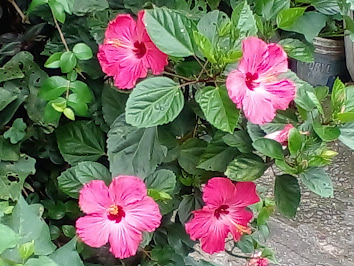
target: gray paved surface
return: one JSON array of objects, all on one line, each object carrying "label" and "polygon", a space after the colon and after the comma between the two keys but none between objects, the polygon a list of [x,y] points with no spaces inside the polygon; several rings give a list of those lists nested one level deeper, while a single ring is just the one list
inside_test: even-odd
[{"label": "gray paved surface", "polygon": [[[328,171],[331,175],[334,184],[335,192],[335,197],[331,199],[325,199],[303,190],[301,205],[296,218],[291,220],[277,215],[270,222],[271,235],[268,244],[276,250],[278,260],[281,266],[348,266],[354,266],[354,153],[342,145],[336,144],[332,147],[340,153]],[[218,265],[229,266],[241,266],[246,264],[242,261],[238,261],[224,253],[211,256],[196,254],[198,257],[202,256]],[[273,185],[274,179],[268,172],[266,176],[260,179],[261,185],[265,185],[270,193]]]}]

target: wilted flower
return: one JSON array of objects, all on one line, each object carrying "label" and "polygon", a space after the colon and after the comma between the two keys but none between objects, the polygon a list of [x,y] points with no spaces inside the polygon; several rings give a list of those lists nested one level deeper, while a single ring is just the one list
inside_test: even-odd
[{"label": "wilted flower", "polygon": [[290,79],[277,79],[277,75],[288,71],[288,66],[287,55],[280,45],[272,43],[268,44],[256,37],[249,37],[243,41],[243,56],[239,64],[238,69],[232,71],[227,78],[226,85],[231,100],[236,103],[238,108],[242,109],[247,119],[254,124],[264,124],[273,120],[276,114],[276,110],[286,110],[289,104],[295,97],[295,85]]},{"label": "wilted flower", "polygon": [[167,55],[163,53],[157,48],[148,35],[143,22],[144,11],[140,11],[138,14],[138,18],[137,23],[130,15],[124,14],[120,14],[113,20],[109,24],[105,33],[104,43],[99,46],[98,59],[101,65],[103,72],[110,76],[113,76],[114,80],[116,86],[122,89],[130,89],[134,87],[138,79],[146,77],[149,69],[151,69],[154,74],[160,74],[168,63]]},{"label": "wilted flower", "polygon": [[142,180],[137,177],[131,176],[119,176],[112,181],[108,188],[102,180],[94,180],[84,186],[80,192],[79,204],[83,212],[87,215],[78,219],[76,223],[77,233],[84,243],[92,247],[100,247],[109,242],[111,247],[110,250],[117,258],[126,258],[135,255],[139,245],[142,240],[142,231],[152,232],[160,225],[161,215],[158,206],[151,197],[147,196],[147,190],[145,185]]},{"label": "wilted flower", "polygon": [[267,258],[264,258],[260,257],[258,258],[254,258],[249,261],[248,266],[267,266],[268,264],[269,263]]},{"label": "wilted flower", "polygon": [[235,185],[229,178],[215,177],[208,181],[203,192],[203,199],[206,204],[202,209],[194,211],[194,218],[186,224],[186,230],[192,240],[200,239],[202,250],[210,254],[225,250],[225,240],[230,232],[235,241],[239,241],[242,235],[252,233],[248,225],[253,216],[252,212],[246,209],[247,206],[255,203],[260,200],[256,193],[256,185],[251,182],[239,182]]}]

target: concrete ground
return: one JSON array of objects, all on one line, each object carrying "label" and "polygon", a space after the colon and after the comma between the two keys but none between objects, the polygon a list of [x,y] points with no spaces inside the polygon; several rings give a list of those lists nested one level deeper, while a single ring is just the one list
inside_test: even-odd
[{"label": "concrete ground", "polygon": [[[320,197],[303,189],[301,204],[296,219],[288,219],[276,214],[270,221],[271,235],[268,242],[269,246],[273,248],[276,252],[278,260],[281,266],[354,266],[354,152],[345,147],[341,144],[334,144],[333,149],[338,151],[339,155],[328,169],[333,181],[335,197],[329,199]],[[226,254],[221,253],[210,256],[203,254],[202,257],[215,263],[215,265],[230,266],[241,266],[245,265],[244,261],[238,261]],[[258,181],[263,185],[271,192],[274,182],[274,178],[268,173]]]}]

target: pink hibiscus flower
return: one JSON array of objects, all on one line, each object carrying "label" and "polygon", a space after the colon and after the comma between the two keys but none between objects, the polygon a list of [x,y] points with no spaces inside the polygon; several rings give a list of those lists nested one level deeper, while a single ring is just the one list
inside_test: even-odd
[{"label": "pink hibiscus flower", "polygon": [[122,89],[130,89],[134,87],[138,79],[146,77],[149,69],[151,69],[153,74],[160,74],[168,63],[167,55],[163,53],[157,48],[148,35],[143,22],[144,11],[140,11],[138,14],[138,18],[137,23],[129,14],[120,14],[113,20],[109,23],[105,35],[104,44],[99,46],[98,59],[102,68],[103,72],[110,76],[113,76],[114,80],[116,86]]},{"label": "pink hibiscus flower", "polygon": [[232,71],[227,78],[226,85],[231,100],[236,103],[238,108],[242,109],[247,119],[254,124],[264,124],[272,121],[276,114],[276,110],[286,110],[290,103],[295,97],[295,92],[296,88],[293,81],[286,79],[277,80],[277,75],[288,71],[288,66],[287,55],[280,45],[274,43],[268,44],[256,37],[249,37],[243,41],[243,57],[239,64],[238,69]]},{"label": "pink hibiscus flower", "polygon": [[288,142],[289,133],[292,128],[294,128],[295,127],[291,124],[287,124],[282,130],[276,131],[272,133],[266,135],[265,138],[272,139],[278,142],[284,146],[287,146]]},{"label": "pink hibiscus flower", "polygon": [[254,258],[250,260],[248,266],[267,266],[268,264],[268,260],[267,258],[263,258],[259,257],[261,258]]},{"label": "pink hibiscus flower", "polygon": [[203,192],[203,199],[206,204],[202,209],[194,211],[194,218],[185,225],[186,229],[192,240],[200,239],[202,250],[210,254],[225,250],[225,239],[230,232],[236,242],[241,239],[242,234],[249,234],[251,231],[248,225],[253,216],[252,212],[246,209],[247,206],[255,203],[260,200],[256,193],[255,184],[251,182],[238,182],[235,186],[229,178],[213,177],[206,185]]},{"label": "pink hibiscus flower", "polygon": [[76,223],[77,233],[84,243],[92,247],[100,247],[110,242],[110,251],[118,258],[126,258],[135,255],[139,245],[142,240],[142,231],[152,232],[160,225],[161,215],[158,206],[151,197],[147,196],[147,190],[145,184],[138,177],[130,176],[119,176],[112,181],[108,188],[102,180],[94,180],[84,186],[80,192],[79,204],[81,208],[87,215],[78,219]]}]

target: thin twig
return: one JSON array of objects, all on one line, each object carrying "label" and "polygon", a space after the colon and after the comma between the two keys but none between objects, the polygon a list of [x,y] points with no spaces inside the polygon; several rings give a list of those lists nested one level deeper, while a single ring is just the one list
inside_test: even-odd
[{"label": "thin twig", "polygon": [[163,70],[162,74],[168,75],[181,79],[188,81],[193,81],[190,79],[185,77],[172,73],[164,71]]},{"label": "thin twig", "polygon": [[208,76],[208,74],[206,69],[207,63],[208,65],[208,61],[207,59],[204,65],[202,65],[202,70],[199,74],[197,79],[199,80],[201,77],[204,71],[205,71]]},{"label": "thin twig", "polygon": [[61,40],[64,45],[66,50],[69,51],[70,51],[67,44],[62,31],[61,30],[59,25],[52,10],[51,10],[53,17],[54,22],[57,29],[59,33]]},{"label": "thin twig", "polygon": [[[201,72],[202,74],[203,72],[204,71],[208,76],[208,73],[205,67],[198,58],[197,56],[193,55],[193,56],[195,59],[200,65],[201,66],[203,71]],[[208,62],[207,60],[206,62]]]},{"label": "thin twig", "polygon": [[243,256],[235,254],[230,251],[225,249],[225,252],[230,255],[237,258],[248,259],[249,259],[251,258],[247,256]]},{"label": "thin twig", "polygon": [[10,2],[13,6],[17,12],[20,16],[22,20],[22,23],[30,24],[29,20],[28,19],[24,14],[17,4],[16,4],[15,0],[8,0],[8,2]]}]

